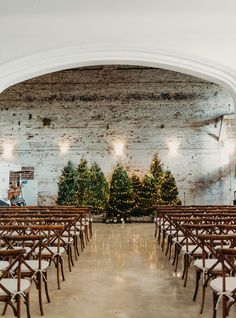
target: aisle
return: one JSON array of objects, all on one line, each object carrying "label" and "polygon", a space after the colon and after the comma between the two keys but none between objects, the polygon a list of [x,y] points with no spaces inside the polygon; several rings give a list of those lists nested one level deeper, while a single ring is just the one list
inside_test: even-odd
[{"label": "aisle", "polygon": [[211,317],[211,296],[207,301],[204,315],[199,316],[199,303],[192,303],[193,279],[189,279],[189,284],[188,288],[183,288],[181,279],[173,275],[172,268],[169,262],[157,248],[153,236],[153,224],[134,224],[116,225],[94,224],[94,236],[86,250],[81,256],[72,273],[68,273],[66,282],[62,284],[62,291],[52,293],[57,296],[52,298],[54,306],[48,305],[45,317],[56,318],[68,317],[73,318],[141,318],[200,317],[204,318]]},{"label": "aisle", "polygon": [[[61,284],[61,290],[56,290],[55,271],[49,273],[49,286],[52,303],[47,304],[44,297],[45,318],[173,318],[179,318],[196,317],[207,318],[211,317],[211,293],[207,296],[206,307],[203,315],[199,315],[199,302],[193,303],[192,298],[194,277],[191,272],[187,288],[182,287],[183,281],[173,273],[171,264],[160,251],[153,238],[153,224],[134,224],[116,225],[94,224],[94,237],[81,255],[70,274],[66,265],[66,281]],[[40,317],[36,291],[34,287],[31,294],[31,310],[32,318]],[[12,311],[9,309],[6,317],[13,317]],[[24,308],[22,304],[22,317],[27,317]]]}]

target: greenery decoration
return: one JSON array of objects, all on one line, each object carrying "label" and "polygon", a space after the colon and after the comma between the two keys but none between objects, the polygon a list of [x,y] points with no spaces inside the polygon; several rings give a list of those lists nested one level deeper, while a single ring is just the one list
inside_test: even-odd
[{"label": "greenery decoration", "polygon": [[84,205],[88,205],[89,199],[89,194],[90,178],[89,167],[88,169],[87,161],[83,159],[81,159],[79,164],[76,170],[76,193],[75,204],[79,206]]},{"label": "greenery decoration", "polygon": [[60,176],[58,184],[58,193],[57,204],[62,205],[73,205],[74,203],[76,193],[77,185],[76,174],[76,170],[74,166],[70,160],[65,167],[62,170],[61,176]]},{"label": "greenery decoration", "polygon": [[164,174],[162,180],[160,187],[161,200],[161,204],[168,205],[181,205],[181,201],[179,198],[178,190],[176,184],[175,178],[174,177],[168,169]]},{"label": "greenery decoration", "polygon": [[89,182],[88,191],[89,191],[87,204],[91,206],[92,206],[93,213],[98,213],[103,211],[107,209],[108,205],[108,192],[109,188],[108,183],[101,169],[97,163],[93,163],[89,171]]},{"label": "greenery decoration", "polygon": [[142,182],[138,176],[136,175],[132,175],[131,180],[132,187],[133,193],[133,202],[134,202],[132,207],[131,214],[132,216],[136,216],[137,217],[143,215],[143,186]]},{"label": "greenery decoration", "polygon": [[108,219],[110,219],[116,222],[122,222],[122,221],[126,222],[130,219],[130,215],[131,209],[133,205],[133,198],[132,185],[129,177],[126,171],[121,164],[118,164],[113,172],[110,185],[109,198],[109,209],[107,215]]}]

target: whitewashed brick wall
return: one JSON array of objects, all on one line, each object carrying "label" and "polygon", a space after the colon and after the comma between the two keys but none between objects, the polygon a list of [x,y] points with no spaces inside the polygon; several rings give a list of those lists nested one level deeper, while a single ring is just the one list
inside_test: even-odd
[{"label": "whitewashed brick wall", "polygon": [[[135,172],[142,175],[147,171],[154,153],[158,151],[165,167],[170,169],[176,178],[182,201],[186,204],[227,204],[232,203],[234,190],[236,190],[235,163],[232,143],[235,139],[234,110],[232,99],[226,91],[213,83],[182,74],[159,69],[119,66],[104,66],[63,71],[43,76],[15,85],[0,94],[0,153],[3,153],[3,144],[7,142],[14,145],[11,162],[35,167],[35,177],[39,182],[39,204],[53,204],[56,198],[58,177],[62,168],[69,159],[77,163],[83,157],[91,163],[95,160],[102,168],[109,178],[113,168],[119,160],[126,166],[130,173]],[[123,157],[119,158],[114,155],[113,143],[120,140],[125,142],[125,152]],[[180,144],[176,154],[170,152],[168,145],[171,140]],[[60,143],[69,143],[69,152],[62,154],[59,147]],[[218,142],[221,120],[220,115],[224,115],[220,138]]]}]

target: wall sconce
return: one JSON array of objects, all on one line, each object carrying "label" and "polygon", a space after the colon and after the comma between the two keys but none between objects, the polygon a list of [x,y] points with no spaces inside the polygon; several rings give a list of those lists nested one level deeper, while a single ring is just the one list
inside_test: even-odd
[{"label": "wall sconce", "polygon": [[68,141],[60,141],[59,144],[59,146],[61,154],[65,154],[69,151],[70,145]]},{"label": "wall sconce", "polygon": [[116,155],[118,156],[122,156],[124,153],[124,149],[125,143],[123,142],[116,142],[114,145],[114,150]]},{"label": "wall sconce", "polygon": [[171,140],[173,141],[169,141],[168,144],[169,151],[172,156],[176,156],[178,153],[179,146],[179,142],[176,140]]},{"label": "wall sconce", "polygon": [[231,154],[232,156],[235,151],[235,142],[232,140],[228,140],[228,139],[224,141],[224,147],[226,151],[229,156],[230,156]]},{"label": "wall sconce", "polygon": [[5,142],[3,144],[3,151],[2,158],[5,159],[12,159],[13,155],[14,144],[13,143]]}]

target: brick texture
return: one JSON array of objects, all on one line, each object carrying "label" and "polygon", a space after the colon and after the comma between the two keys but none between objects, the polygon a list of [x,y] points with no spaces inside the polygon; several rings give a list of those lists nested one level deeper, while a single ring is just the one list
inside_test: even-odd
[{"label": "brick texture", "polygon": [[[121,161],[127,168],[130,174],[134,172],[142,176],[147,171],[154,153],[159,152],[164,166],[172,171],[177,181],[182,201],[188,204],[232,203],[235,186],[235,163],[232,142],[235,142],[234,111],[232,98],[226,91],[215,84],[190,76],[166,70],[140,67],[120,66],[101,66],[68,70],[38,77],[13,86],[0,94],[0,153],[3,152],[3,144],[8,141],[14,145],[12,161],[26,167],[34,167],[34,177],[39,183],[39,204],[54,204],[56,199],[58,177],[62,168],[69,159],[77,164],[82,157],[92,163],[95,159],[109,178],[116,162]],[[116,157],[113,147],[116,141],[125,141],[124,157]],[[170,142],[178,142],[179,148],[176,153],[172,153],[169,148]]]}]

